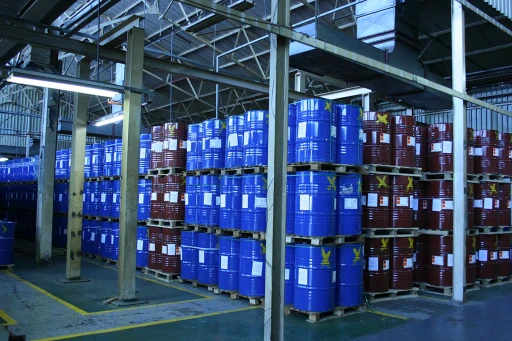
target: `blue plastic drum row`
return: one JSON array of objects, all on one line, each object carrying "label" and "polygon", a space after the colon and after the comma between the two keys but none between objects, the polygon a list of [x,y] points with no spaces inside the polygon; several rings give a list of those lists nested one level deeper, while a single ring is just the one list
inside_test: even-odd
[{"label": "blue plastic drum row", "polygon": [[4,162],[0,162],[0,182],[14,182],[33,181],[38,179],[39,167],[39,156],[34,156],[36,157],[32,157],[17,159],[9,160]]}]

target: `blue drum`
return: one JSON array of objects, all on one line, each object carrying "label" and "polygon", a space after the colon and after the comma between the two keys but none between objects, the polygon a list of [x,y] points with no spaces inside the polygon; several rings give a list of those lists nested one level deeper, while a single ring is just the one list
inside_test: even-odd
[{"label": "blue drum", "polygon": [[239,291],[239,279],[240,257],[240,239],[226,236],[219,236],[219,244],[220,248],[219,253],[220,257],[219,264],[218,285],[219,289],[226,291]]},{"label": "blue drum", "polygon": [[83,253],[91,253],[92,247],[90,239],[91,239],[91,230],[90,225],[91,227],[91,221],[89,220],[84,219],[82,222],[82,246],[81,248]]},{"label": "blue drum", "polygon": [[100,182],[94,181],[90,183],[90,192],[91,190],[90,199],[90,211],[89,211],[91,216],[100,216],[100,203],[101,195],[100,186]]},{"label": "blue drum", "polygon": [[112,243],[111,236],[112,232],[111,223],[106,221],[102,221],[104,222],[101,222],[100,235],[100,241],[101,245],[100,250],[100,256],[103,258],[110,258],[112,254]]},{"label": "blue drum", "polygon": [[286,211],[286,234],[295,234],[295,203],[296,197],[295,193],[296,189],[296,175],[287,175],[287,195],[286,200],[287,204]]},{"label": "blue drum", "polygon": [[344,175],[339,175],[336,180],[337,193],[336,208],[336,235],[360,235],[362,232],[362,217],[361,188],[362,184],[361,175],[357,174],[348,174]]},{"label": "blue drum", "polygon": [[266,232],[267,194],[267,175],[259,174],[242,175],[242,182],[241,225],[241,229],[247,231],[262,232]]},{"label": "blue drum", "polygon": [[85,182],[83,183],[84,187],[83,200],[83,205],[82,214],[85,216],[90,216],[91,214],[91,182]]},{"label": "blue drum", "polygon": [[337,269],[336,298],[336,306],[347,307],[351,307],[358,306],[363,304],[363,267],[364,263],[363,258],[363,244],[358,243],[339,245],[337,253]]},{"label": "blue drum", "polygon": [[136,267],[144,268],[148,266],[148,250],[149,244],[148,231],[146,226],[137,226],[137,235],[136,258]]},{"label": "blue drum", "polygon": [[103,176],[103,162],[105,152],[104,145],[101,143],[94,143],[92,146],[91,168],[91,170],[90,177],[98,177]]},{"label": "blue drum", "polygon": [[198,233],[191,231],[181,231],[181,278],[189,280],[198,280]]},{"label": "blue drum", "polygon": [[225,175],[221,176],[220,201],[220,207],[219,212],[220,216],[219,227],[227,229],[240,229],[241,227],[242,190],[242,177],[233,175]]},{"label": "blue drum", "polygon": [[244,125],[245,119],[244,115],[240,115],[236,116],[230,116],[227,118],[226,131],[226,138],[225,161],[225,168],[235,168],[243,166],[244,134]]},{"label": "blue drum", "polygon": [[98,210],[99,216],[104,217],[111,217],[112,211],[113,189],[113,181],[99,181],[100,191],[100,198]]},{"label": "blue drum", "polygon": [[200,177],[201,199],[199,203],[199,224],[207,226],[219,226],[220,191],[220,181],[218,175],[201,175]]},{"label": "blue drum", "polygon": [[336,135],[337,139],[336,146],[336,163],[343,164],[362,165],[363,132],[362,127],[362,109],[356,106],[341,104],[336,104],[337,127],[337,131]]},{"label": "blue drum", "polygon": [[0,221],[0,266],[6,265],[10,265],[14,263],[14,244],[15,224],[14,222]]},{"label": "blue drum", "polygon": [[268,165],[268,115],[269,115],[268,111],[260,110],[250,111],[245,113],[245,120],[244,141],[243,164],[245,166],[263,166]]},{"label": "blue drum", "polygon": [[119,219],[120,211],[120,193],[121,181],[119,180],[115,180],[113,181],[112,192],[112,204],[111,217]]},{"label": "blue drum", "polygon": [[114,174],[114,158],[115,144],[115,140],[107,140],[109,141],[105,141],[104,147],[103,164],[103,175],[101,176],[113,176]]},{"label": "blue drum", "polygon": [[293,305],[294,301],[295,272],[295,247],[292,245],[287,245],[285,251],[285,286],[284,305]]},{"label": "blue drum", "polygon": [[144,221],[150,219],[151,197],[151,189],[152,187],[151,180],[140,179],[138,182],[138,204],[137,221]]},{"label": "blue drum", "polygon": [[198,233],[198,282],[207,285],[218,285],[218,277],[219,269],[218,267],[219,257],[218,238],[216,234],[210,233]]},{"label": "blue drum", "polygon": [[113,164],[113,175],[115,176],[119,176],[121,175],[122,155],[122,139],[116,139],[114,143]]},{"label": "blue drum", "polygon": [[186,170],[195,170],[202,169],[202,147],[203,129],[203,125],[200,123],[196,124],[190,124],[187,129],[188,133],[187,142]]},{"label": "blue drum", "polygon": [[139,174],[147,174],[149,169],[150,169],[150,164],[151,150],[152,138],[151,134],[141,134],[140,137],[140,144],[139,167]]},{"label": "blue drum", "polygon": [[265,241],[261,241],[247,238],[240,238],[240,263],[239,286],[239,294],[249,297],[263,297],[265,294],[265,258],[266,248]]},{"label": "blue drum", "polygon": [[89,227],[91,232],[90,236],[90,240],[91,254],[95,255],[96,256],[100,256],[101,254],[102,247],[101,238],[102,234],[101,233],[101,224],[99,221],[93,220],[90,223],[90,227]]},{"label": "blue drum", "polygon": [[219,168],[224,168],[225,162],[225,147],[226,125],[225,120],[217,119],[211,119],[203,122],[202,157],[202,169]]},{"label": "blue drum", "polygon": [[201,194],[200,177],[196,176],[187,176],[186,179],[185,207],[185,223],[190,224],[199,224],[199,207],[201,200]]},{"label": "blue drum", "polygon": [[294,104],[290,104],[288,110],[288,150],[287,154],[288,158],[288,164],[292,164],[296,162],[296,151],[295,147],[297,136],[297,123],[296,119],[297,111],[297,106]]},{"label": "blue drum", "polygon": [[86,145],[85,147],[85,151],[84,170],[84,178],[88,178],[91,177],[92,157],[92,145]]}]

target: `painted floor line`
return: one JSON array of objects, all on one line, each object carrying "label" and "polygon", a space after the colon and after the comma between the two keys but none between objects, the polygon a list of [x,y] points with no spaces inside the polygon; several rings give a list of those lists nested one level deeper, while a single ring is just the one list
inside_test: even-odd
[{"label": "painted floor line", "polygon": [[403,316],[387,313],[373,310],[368,310],[368,312],[375,314],[384,316],[389,317],[405,320],[408,320],[408,318]]},{"label": "painted floor line", "polygon": [[135,324],[126,326],[93,331],[59,336],[52,337],[34,340],[35,341],[49,341],[66,339],[85,336],[109,333],[120,331],[151,326],[196,319],[213,316],[243,311],[260,308],[259,306],[250,306],[252,307],[247,307],[223,311],[202,314],[170,319],[165,320],[148,322],[139,324]]},{"label": "painted floor line", "polygon": [[0,309],[0,318],[6,322],[1,324],[0,325],[3,326],[8,326],[17,324],[17,322],[12,318],[8,315],[7,314],[7,313]]}]

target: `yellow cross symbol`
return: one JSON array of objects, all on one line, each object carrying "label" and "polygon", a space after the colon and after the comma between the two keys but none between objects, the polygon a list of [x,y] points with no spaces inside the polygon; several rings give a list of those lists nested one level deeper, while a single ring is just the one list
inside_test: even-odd
[{"label": "yellow cross symbol", "polygon": [[473,188],[473,184],[469,184],[469,196],[473,196],[474,195]]},{"label": "yellow cross symbol", "polygon": [[388,124],[388,115],[387,113],[379,114],[378,112],[377,117],[376,123]]},{"label": "yellow cross symbol", "polygon": [[360,246],[357,250],[354,246],[353,250],[354,256],[353,262],[357,262],[361,260],[360,259],[361,248]]},{"label": "yellow cross symbol", "polygon": [[358,194],[361,194],[362,192],[362,183],[360,178],[357,183],[358,183]]},{"label": "yellow cross symbol", "polygon": [[389,241],[389,239],[387,238],[383,238],[381,239],[382,247],[381,245],[381,250],[383,250],[387,249],[387,245]]},{"label": "yellow cross symbol", "polygon": [[473,237],[473,248],[476,249],[476,237]]},{"label": "yellow cross symbol", "polygon": [[265,177],[262,178],[264,182],[264,189],[267,190],[268,186],[267,178]]},{"label": "yellow cross symbol", "polygon": [[261,248],[261,252],[262,254],[266,254],[266,246],[262,241],[260,244]]},{"label": "yellow cross symbol", "polygon": [[182,177],[182,185],[186,185],[186,178],[184,177]]},{"label": "yellow cross symbol", "polygon": [[490,193],[493,194],[497,194],[496,184],[490,184],[490,191],[491,189]]},{"label": "yellow cross symbol", "polygon": [[219,122],[221,123],[221,129],[226,129],[226,122],[224,121]]},{"label": "yellow cross symbol", "polygon": [[3,234],[6,234],[7,232],[7,227],[3,224],[2,223]]},{"label": "yellow cross symbol", "polygon": [[329,259],[331,252],[332,251],[328,251],[327,254],[322,246],[322,248],[321,250],[323,261],[322,259],[321,265],[326,266],[330,266],[330,262]]},{"label": "yellow cross symbol", "polygon": [[408,177],[408,184],[406,188],[407,191],[413,190],[413,179],[412,177]]},{"label": "yellow cross symbol", "polygon": [[267,112],[266,117],[266,123],[268,126],[269,120],[269,115]]},{"label": "yellow cross symbol", "polygon": [[413,249],[414,245],[414,238],[409,237],[408,239],[409,241],[409,248]]},{"label": "yellow cross symbol", "polygon": [[495,131],[496,137],[496,139],[499,139],[499,132],[497,131]]},{"label": "yellow cross symbol", "polygon": [[332,112],[332,108],[331,107],[332,103],[330,102],[326,102],[325,105],[324,110],[328,110],[326,111]]},{"label": "yellow cross symbol", "polygon": [[336,179],[334,175],[331,179],[331,177],[327,177],[328,181],[329,181],[329,185],[327,189],[327,190],[331,190],[335,191],[336,187],[335,181]]},{"label": "yellow cross symbol", "polygon": [[171,124],[170,129],[169,127],[170,135],[172,136],[174,135],[175,129],[175,124],[173,124],[175,123]]},{"label": "yellow cross symbol", "polygon": [[361,120],[363,119],[364,113],[362,109],[363,108],[359,108],[359,118],[357,119]]},{"label": "yellow cross symbol", "polygon": [[494,245],[495,249],[498,245],[498,235],[496,235],[496,240]]},{"label": "yellow cross symbol", "polygon": [[383,187],[388,187],[387,182],[386,184],[386,180],[387,176],[383,175],[385,176],[382,176],[382,178],[378,176],[376,176],[377,180],[379,181],[378,188]]}]

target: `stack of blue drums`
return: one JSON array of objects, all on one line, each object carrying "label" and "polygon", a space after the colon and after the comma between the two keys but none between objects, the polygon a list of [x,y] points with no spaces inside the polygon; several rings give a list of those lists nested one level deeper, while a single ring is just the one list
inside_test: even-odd
[{"label": "stack of blue drums", "polygon": [[12,265],[14,262],[14,245],[15,223],[11,222],[0,220],[0,266],[8,265]]},{"label": "stack of blue drums", "polygon": [[242,192],[242,177],[235,175],[221,175],[220,197],[219,220],[219,227],[226,229],[241,229]]},{"label": "stack of blue drums", "polygon": [[264,166],[268,164],[268,125],[269,115],[268,111],[259,110],[255,111],[249,111],[245,113],[244,132],[244,139],[243,162],[243,166]]},{"label": "stack of blue drums", "polygon": [[198,280],[198,263],[199,259],[198,240],[198,233],[191,231],[182,231],[181,236],[181,278],[187,280]]},{"label": "stack of blue drums", "polygon": [[203,128],[203,124],[190,124],[187,128],[188,132],[187,145],[186,170],[189,171],[202,169],[202,148]]},{"label": "stack of blue drums", "polygon": [[232,116],[228,117],[226,125],[226,133],[225,164],[225,168],[237,168],[243,166],[244,144],[244,125],[245,115],[239,115],[237,116]]},{"label": "stack of blue drums", "polygon": [[225,120],[216,119],[212,119],[203,122],[202,154],[201,155],[201,169],[207,169],[218,168],[216,169],[224,168],[225,162],[226,124]]},{"label": "stack of blue drums", "polygon": [[241,230],[256,232],[266,232],[267,198],[267,177],[263,174],[248,174],[246,175],[242,175],[242,190],[241,213]]},{"label": "stack of blue drums", "polygon": [[197,277],[198,283],[206,285],[218,285],[219,261],[219,248],[217,235],[213,233],[198,233],[198,264]]}]

